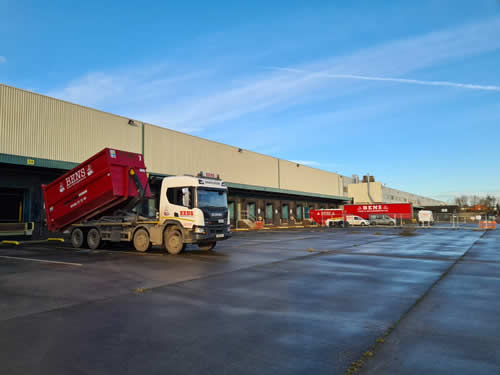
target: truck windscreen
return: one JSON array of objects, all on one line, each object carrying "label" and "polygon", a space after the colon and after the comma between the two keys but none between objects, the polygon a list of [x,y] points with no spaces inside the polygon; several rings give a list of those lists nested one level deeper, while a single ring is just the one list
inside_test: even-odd
[{"label": "truck windscreen", "polygon": [[226,190],[214,189],[204,189],[198,188],[198,207],[227,207],[227,195]]}]

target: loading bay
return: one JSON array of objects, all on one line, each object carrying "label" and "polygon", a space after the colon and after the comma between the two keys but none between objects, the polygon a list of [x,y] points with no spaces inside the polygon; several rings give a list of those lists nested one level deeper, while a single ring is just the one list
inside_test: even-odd
[{"label": "loading bay", "polygon": [[412,236],[402,236],[396,228],[344,229],[309,229],[254,233],[237,233],[231,240],[219,243],[214,252],[202,252],[193,248],[178,256],[165,255],[161,250],[140,254],[126,248],[93,251],[72,249],[67,244],[51,243],[20,247],[0,246],[0,373],[5,374],[349,374],[358,371],[362,374],[500,374],[500,231],[481,232],[472,230],[420,229]]}]

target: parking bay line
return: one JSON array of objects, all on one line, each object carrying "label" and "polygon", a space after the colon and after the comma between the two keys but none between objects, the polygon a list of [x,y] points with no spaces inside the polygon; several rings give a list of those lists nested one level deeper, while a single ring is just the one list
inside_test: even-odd
[{"label": "parking bay line", "polygon": [[7,256],[0,256],[0,258],[13,259],[14,259],[39,262],[46,263],[58,264],[76,266],[83,266],[83,264],[77,263],[66,262],[58,261],[53,261],[40,259],[28,258],[19,257]]}]

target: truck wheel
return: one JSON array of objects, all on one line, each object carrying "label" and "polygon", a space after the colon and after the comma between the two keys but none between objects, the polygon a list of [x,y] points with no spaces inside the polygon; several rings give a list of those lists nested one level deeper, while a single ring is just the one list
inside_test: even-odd
[{"label": "truck wheel", "polygon": [[94,250],[98,248],[100,248],[99,247],[101,243],[101,236],[99,230],[95,228],[91,228],[87,234],[87,243],[90,249]]},{"label": "truck wheel", "polygon": [[200,249],[200,250],[205,251],[209,251],[213,249],[216,245],[216,242],[214,241],[212,242],[207,242],[199,243],[198,245]]},{"label": "truck wheel", "polygon": [[180,253],[185,247],[183,241],[182,234],[180,230],[174,226],[168,228],[164,233],[164,241],[165,247],[169,254],[176,255]]},{"label": "truck wheel", "polygon": [[74,228],[71,234],[71,241],[74,248],[80,248],[85,246],[85,236],[83,230],[79,228]]},{"label": "truck wheel", "polygon": [[150,239],[149,234],[146,230],[142,228],[137,230],[134,234],[133,241],[134,246],[137,251],[142,252],[149,250],[150,246]]}]

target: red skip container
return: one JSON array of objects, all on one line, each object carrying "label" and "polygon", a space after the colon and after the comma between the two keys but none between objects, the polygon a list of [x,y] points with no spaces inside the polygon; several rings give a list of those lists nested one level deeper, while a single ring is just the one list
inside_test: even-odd
[{"label": "red skip container", "polygon": [[138,196],[138,190],[130,174],[132,168],[146,191],[145,196],[150,198],[151,194],[147,183],[148,179],[143,156],[140,154],[106,148],[104,149],[48,185],[42,185],[43,195],[48,228],[51,231],[62,231],[74,224],[98,217],[125,206],[132,199]]}]

